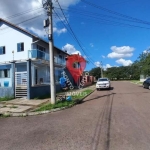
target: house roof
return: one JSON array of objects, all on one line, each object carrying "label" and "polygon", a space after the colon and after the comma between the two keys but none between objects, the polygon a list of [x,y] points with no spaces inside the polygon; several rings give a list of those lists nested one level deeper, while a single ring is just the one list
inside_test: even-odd
[{"label": "house roof", "polygon": [[[1,18],[0,19],[0,23],[2,21],[3,22],[21,31],[29,35],[42,41],[48,44],[49,43],[38,36],[35,35],[20,27],[16,25],[9,22],[8,21]],[[57,47],[54,46],[54,47],[64,53],[70,55]]]}]

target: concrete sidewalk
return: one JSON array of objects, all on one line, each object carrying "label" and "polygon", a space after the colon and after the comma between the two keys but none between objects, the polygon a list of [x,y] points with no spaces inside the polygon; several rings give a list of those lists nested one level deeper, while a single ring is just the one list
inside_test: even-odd
[{"label": "concrete sidewalk", "polygon": [[31,111],[37,107],[48,102],[49,100],[50,99],[38,100],[29,100],[22,98],[18,99],[16,99],[8,101],[2,102],[0,104],[0,114],[3,114],[8,112],[11,113],[21,113]]},{"label": "concrete sidewalk", "polygon": [[[50,98],[45,99],[41,100],[28,100],[24,98],[17,98],[19,99],[15,99],[13,100],[0,102],[0,114],[11,113],[19,113],[30,112],[34,110],[38,107],[49,102],[50,100]],[[91,85],[93,86],[89,86],[82,89],[77,89],[60,93],[56,94],[59,95],[66,94],[68,92],[68,93],[75,92],[81,92],[87,90],[85,89],[90,89],[94,90],[95,89],[95,85]]]}]

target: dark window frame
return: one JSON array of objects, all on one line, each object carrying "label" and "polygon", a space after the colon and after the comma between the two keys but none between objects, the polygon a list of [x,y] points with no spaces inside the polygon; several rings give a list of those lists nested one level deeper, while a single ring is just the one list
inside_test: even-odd
[{"label": "dark window frame", "polygon": [[[6,54],[6,47],[4,46],[0,46],[0,55],[2,55]],[[2,49],[2,54],[1,51],[1,47]]]},{"label": "dark window frame", "polygon": [[17,52],[20,52],[24,51],[24,42],[19,42],[21,43],[17,43]]},{"label": "dark window frame", "polygon": [[2,70],[4,73],[4,77],[1,76],[1,72],[0,74],[0,78],[10,78],[10,69],[2,69],[1,71],[0,69],[0,73]]}]

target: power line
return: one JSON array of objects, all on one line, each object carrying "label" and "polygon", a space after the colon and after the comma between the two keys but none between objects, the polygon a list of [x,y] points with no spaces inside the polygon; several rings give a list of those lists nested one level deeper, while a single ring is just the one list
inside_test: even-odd
[{"label": "power line", "polygon": [[[103,19],[103,18],[98,20],[98,18],[92,17],[91,19],[91,16],[89,20],[88,17],[86,20],[90,21],[90,23],[94,23],[93,22],[97,23],[101,23],[106,24],[104,23],[111,25],[115,25],[119,26],[128,27],[137,28],[146,29],[150,30],[150,27],[139,26],[137,25],[125,23],[111,20],[107,19]],[[81,15],[80,18],[82,18]],[[78,16],[77,18],[79,18]]]},{"label": "power line", "polygon": [[11,19],[15,17],[21,16],[22,15],[27,14],[34,11],[41,9],[43,8],[41,7],[37,7],[39,8],[30,9],[20,12],[10,16],[4,17],[4,19]]},{"label": "power line", "polygon": [[[66,29],[67,27],[67,29],[69,32],[69,33],[74,40],[76,41],[75,37],[74,37],[64,22],[63,21],[55,10],[54,11],[55,13],[64,26]],[[89,59],[87,55],[86,57]],[[93,62],[92,63],[93,65]],[[95,64],[94,63],[94,65],[95,65]]]},{"label": "power line", "polygon": [[80,0],[83,2],[89,5],[98,9],[100,9],[104,11],[108,12],[112,14],[114,14],[118,16],[120,16],[124,18],[128,18],[128,19],[137,21],[137,22],[145,24],[150,25],[150,22],[146,21],[136,18],[126,15],[113,11],[103,7],[99,5],[97,5],[88,1],[84,0]]},{"label": "power line", "polygon": [[[83,52],[84,54],[88,56],[84,49],[83,49],[81,44],[73,31],[64,13],[58,0],[57,1],[57,2],[60,8],[65,19],[66,24],[67,23],[70,30],[76,41]],[[95,65],[92,60],[88,58],[91,63],[94,64],[94,67]]]},{"label": "power line", "polygon": [[63,25],[67,30],[71,36],[72,37],[73,37],[75,40],[74,36],[72,36],[72,33],[70,31],[67,26],[63,21],[56,11],[55,12],[55,8],[54,11],[59,20],[61,21]]},{"label": "power line", "polygon": [[[37,18],[42,15],[44,14],[39,14],[41,15],[38,15],[28,19],[18,23],[14,24],[15,25],[19,25],[26,22],[30,21]],[[0,29],[0,31],[7,29],[9,29],[9,27],[5,27],[5,28]]]},{"label": "power line", "polygon": [[[143,24],[140,22],[136,22],[138,21],[122,18],[120,18],[108,15],[101,14],[87,11],[84,11],[84,13],[79,10],[75,9],[71,9],[70,11],[77,12],[72,15],[76,15],[78,12],[78,14],[82,14],[84,16],[89,17],[93,19],[101,20],[105,20],[110,22],[113,22],[114,24],[114,22],[119,24],[119,23],[124,25],[125,27],[125,25],[128,26],[136,27],[137,29],[137,27],[145,29],[143,28],[148,29],[150,29],[148,27],[138,26],[140,25],[129,24],[122,22],[117,22],[113,20],[107,20],[109,19],[106,20],[106,18],[115,19],[119,21],[125,21],[134,23],[138,23]],[[64,10],[68,11],[69,10],[63,9]],[[54,7],[57,9],[60,9],[58,8]]]},{"label": "power line", "polygon": [[112,5],[116,5],[124,3],[131,2],[135,0],[130,1],[132,0],[124,0],[126,1],[115,2],[117,3],[113,3],[103,4],[108,6]]}]

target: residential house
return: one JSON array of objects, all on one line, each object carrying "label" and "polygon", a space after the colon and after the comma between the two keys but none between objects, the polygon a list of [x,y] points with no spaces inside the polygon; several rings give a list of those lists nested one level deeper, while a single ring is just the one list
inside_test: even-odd
[{"label": "residential house", "polygon": [[[10,96],[19,97],[26,97],[30,99],[50,94],[50,76],[49,55],[49,46],[48,42],[47,42],[35,35],[5,20],[0,18],[0,97]],[[68,54],[56,47],[54,47],[54,53],[55,71],[56,87],[56,91],[60,90],[59,80],[62,71],[65,66],[65,58]]]}]

